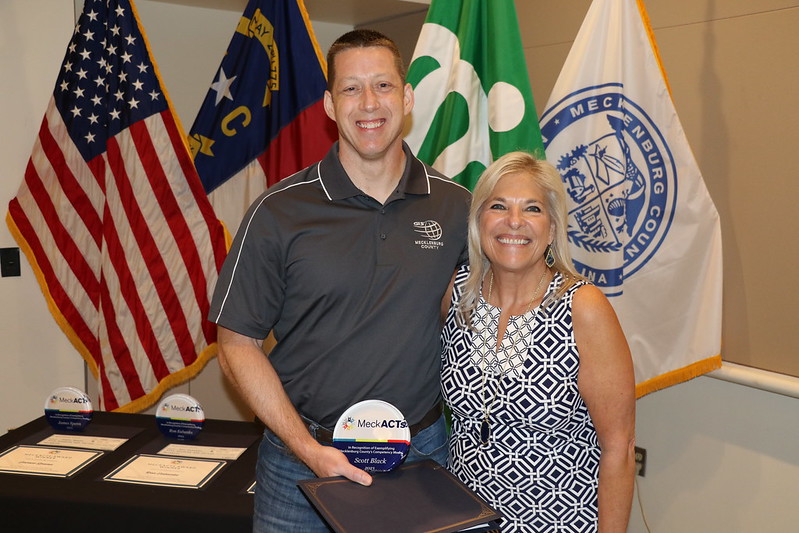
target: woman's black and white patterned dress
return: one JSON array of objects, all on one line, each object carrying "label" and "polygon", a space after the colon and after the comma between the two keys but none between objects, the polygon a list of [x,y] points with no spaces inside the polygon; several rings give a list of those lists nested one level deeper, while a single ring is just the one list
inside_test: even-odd
[{"label": "woman's black and white patterned dress", "polygon": [[[537,308],[524,315],[511,318],[499,353],[495,350],[500,310],[489,305],[482,297],[472,319],[474,330],[459,328],[452,305],[443,331],[442,380],[443,394],[453,413],[449,469],[507,518],[502,521],[502,532],[577,532],[597,530],[597,497],[599,450],[595,429],[577,387],[579,356],[573,334],[571,312],[572,299],[579,283],[548,309]],[[464,266],[457,274],[452,303],[458,302],[469,268]],[[486,407],[489,411],[490,436],[486,445],[481,443],[481,425]],[[557,290],[564,278],[558,273],[549,285],[547,295]]]}]

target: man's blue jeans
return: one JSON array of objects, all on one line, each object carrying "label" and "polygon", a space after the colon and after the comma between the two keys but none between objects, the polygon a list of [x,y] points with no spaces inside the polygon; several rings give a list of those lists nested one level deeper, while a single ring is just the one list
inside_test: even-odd
[{"label": "man's blue jeans", "polygon": [[[301,533],[328,533],[330,530],[297,486],[297,481],[315,477],[312,471],[295,457],[273,433],[266,429],[260,446],[256,473],[255,504],[253,526],[254,533],[284,533],[288,532]],[[432,459],[446,466],[448,452],[445,420],[442,415],[437,422],[421,431],[413,438],[406,462]]]}]

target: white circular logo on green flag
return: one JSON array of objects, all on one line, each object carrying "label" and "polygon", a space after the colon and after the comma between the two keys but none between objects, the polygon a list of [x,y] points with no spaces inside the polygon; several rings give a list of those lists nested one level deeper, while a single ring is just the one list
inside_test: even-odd
[{"label": "white circular logo on green flag", "polygon": [[423,26],[408,73],[408,81],[415,89],[415,104],[406,140],[419,158],[468,188],[473,188],[482,171],[496,158],[511,151],[524,150],[543,158],[544,153],[514,6],[512,0],[448,0],[431,3],[426,22]]},{"label": "white circular logo on green flag", "polygon": [[492,161],[489,128],[495,132],[509,132],[521,122],[525,107],[524,97],[516,87],[506,82],[496,82],[486,94],[474,66],[461,57],[461,47],[457,36],[447,28],[436,24],[427,23],[423,27],[416,50],[426,50],[427,54],[415,58],[411,68],[419,66],[429,71],[419,80],[414,89],[416,95],[410,130],[405,139],[414,152],[441,172],[454,178],[463,173],[471,163],[477,176]]}]

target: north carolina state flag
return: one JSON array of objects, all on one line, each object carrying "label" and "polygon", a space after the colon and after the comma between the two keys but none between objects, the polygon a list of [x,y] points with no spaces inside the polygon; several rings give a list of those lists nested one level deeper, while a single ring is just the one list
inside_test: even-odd
[{"label": "north carolina state flag", "polygon": [[302,0],[251,0],[246,7],[189,135],[189,142],[197,170],[216,212],[231,232],[235,231],[246,209],[266,187],[321,159],[337,137],[335,123],[328,118],[323,107],[323,97],[326,86],[326,64],[316,40]]}]

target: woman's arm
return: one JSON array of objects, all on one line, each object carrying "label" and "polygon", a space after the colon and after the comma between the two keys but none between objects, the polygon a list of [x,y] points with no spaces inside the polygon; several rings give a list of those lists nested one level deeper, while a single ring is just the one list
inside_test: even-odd
[{"label": "woman's arm", "polygon": [[600,533],[626,533],[631,508],[635,471],[634,447],[635,443],[635,380],[630,350],[613,308],[599,289],[589,284],[577,289],[574,297],[572,311],[575,340],[580,354],[580,367],[578,379],[578,388],[587,406],[597,432],[601,453],[599,472],[598,496]]}]

